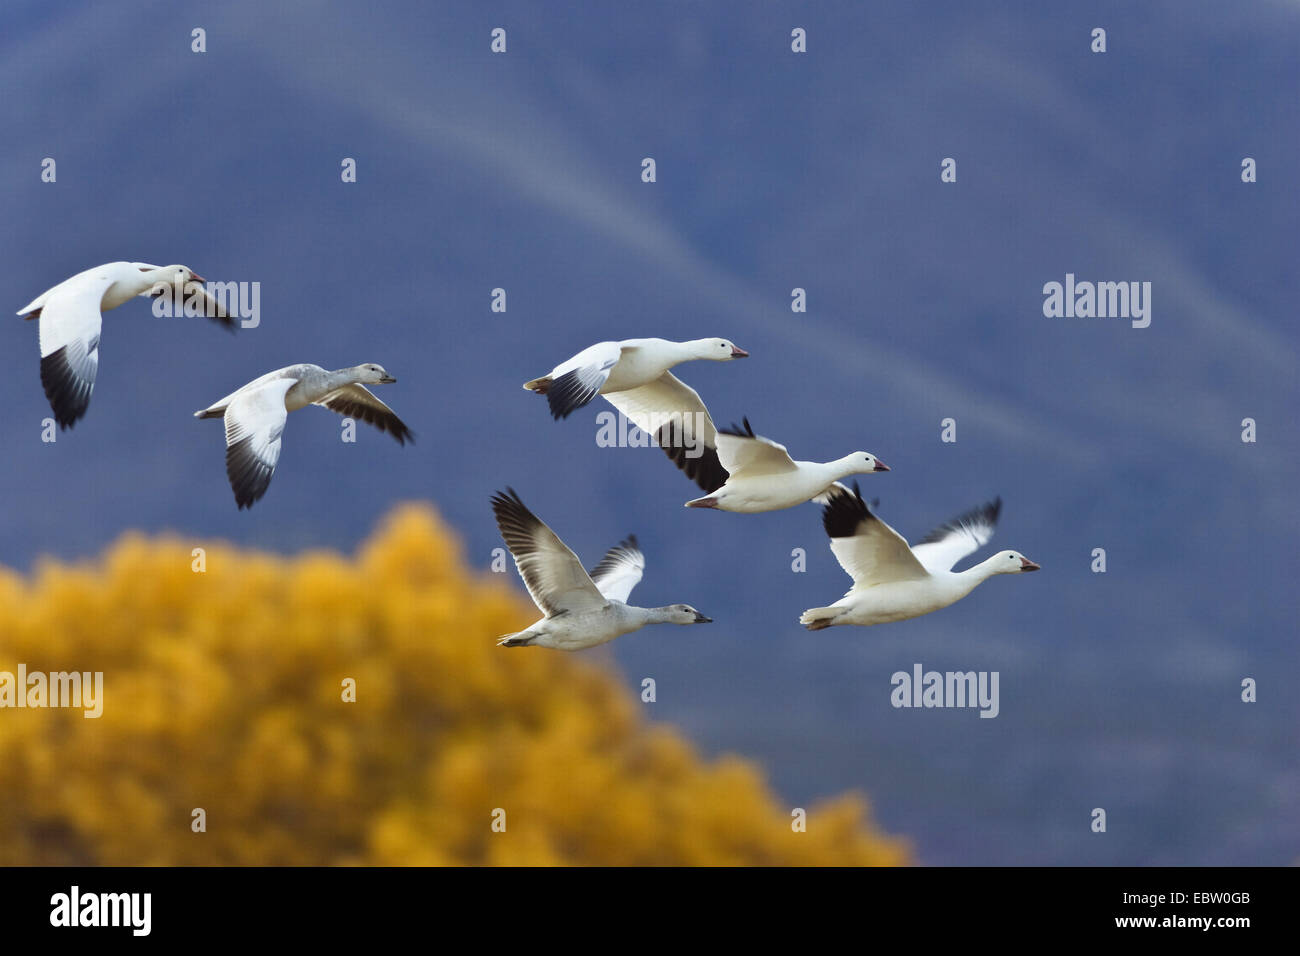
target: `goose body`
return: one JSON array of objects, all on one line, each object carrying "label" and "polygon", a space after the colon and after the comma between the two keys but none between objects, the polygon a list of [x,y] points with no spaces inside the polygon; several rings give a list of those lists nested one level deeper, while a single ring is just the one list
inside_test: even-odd
[{"label": "goose body", "polygon": [[298,364],[272,371],[252,381],[204,409],[194,412],[196,418],[223,417],[225,425],[227,474],[239,508],[251,507],[267,490],[280,454],[281,436],[288,413],[315,403],[345,416],[360,419],[392,435],[401,444],[414,439],[410,430],[387,405],[365,388],[364,384],[388,384],[397,381],[380,366],[372,363],[333,371],[311,364]]},{"label": "goose body", "polygon": [[[686,502],[686,507],[753,513],[789,508],[808,501],[826,502],[831,490],[848,491],[839,481],[853,474],[889,471],[889,467],[868,452],[856,452],[830,462],[795,461],[784,446],[754,433],[746,418],[743,425],[716,431],[715,467],[708,459],[700,466],[700,476],[712,481],[720,474],[724,481],[706,496]],[[702,487],[709,482],[699,481]]]},{"label": "goose body", "polygon": [[180,289],[185,299],[196,293],[203,299],[203,314],[233,330],[236,323],[202,287],[204,280],[183,264],[160,267],[143,262],[111,262],[79,273],[50,288],[16,313],[28,319],[38,319],[42,386],[61,429],[71,428],[87,411],[97,375],[103,311],[114,309],[135,297],[159,295],[167,288]]},{"label": "goose body", "polygon": [[852,588],[835,604],[805,611],[799,621],[811,631],[837,625],[869,626],[917,617],[948,606],[968,595],[979,584],[997,574],[1037,571],[1040,566],[1014,551],[1003,551],[964,571],[954,573],[952,566],[990,541],[1000,512],[1000,499],[972,510],[934,530],[914,547],[871,511],[855,486],[852,490],[835,489],[823,511],[823,524],[831,540],[831,549],[843,569],[854,581]]},{"label": "goose body", "polygon": [[738,358],[747,357],[748,353],[724,339],[717,338],[675,342],[659,338],[642,338],[596,343],[554,368],[550,374],[525,383],[523,388],[546,396],[554,419],[561,419],[587,404],[598,395],[608,396],[653,385],[665,376],[681,384],[668,370],[681,363],[694,360],[728,361]]},{"label": "goose body", "polygon": [[591,572],[586,571],[576,556],[545,523],[535,516],[511,488],[492,497],[492,505],[499,529],[520,574],[543,618],[523,631],[503,636],[497,643],[505,647],[538,646],[571,651],[597,646],[650,624],[669,623],[681,625],[711,622],[688,604],[646,608],[626,604],[632,590],[642,577],[646,561],[633,536],[611,549]]}]

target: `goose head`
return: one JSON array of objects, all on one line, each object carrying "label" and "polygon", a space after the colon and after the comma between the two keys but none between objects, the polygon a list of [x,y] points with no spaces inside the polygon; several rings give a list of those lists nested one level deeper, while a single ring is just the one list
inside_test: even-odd
[{"label": "goose head", "polygon": [[356,383],[361,384],[394,384],[397,380],[392,376],[380,365],[373,363],[368,363],[355,367]]},{"label": "goose head", "polygon": [[889,471],[892,469],[869,452],[858,451],[842,458],[838,463],[844,470],[844,475]]},{"label": "goose head", "polygon": [[169,281],[178,282],[185,284],[192,282],[204,283],[207,281],[187,266],[178,264],[163,267],[163,271],[168,275]]},{"label": "goose head", "polygon": [[191,282],[203,283],[207,281],[187,266],[180,264],[176,264],[160,267],[151,265],[147,263],[135,263],[136,268],[141,274],[141,279],[147,286],[170,285],[180,288],[184,288]]},{"label": "goose head", "polygon": [[1022,573],[1040,570],[1040,565],[1028,559],[1018,552],[1010,550],[1005,550],[993,556],[988,560],[992,567],[992,572],[996,574]]},{"label": "goose head", "polygon": [[748,357],[749,353],[723,338],[700,339],[693,343],[698,358],[718,361],[730,361],[734,359]]},{"label": "goose head", "polygon": [[705,623],[711,623],[712,619],[705,616],[689,605],[681,604],[666,607],[666,623],[671,623],[679,625],[685,625]]}]

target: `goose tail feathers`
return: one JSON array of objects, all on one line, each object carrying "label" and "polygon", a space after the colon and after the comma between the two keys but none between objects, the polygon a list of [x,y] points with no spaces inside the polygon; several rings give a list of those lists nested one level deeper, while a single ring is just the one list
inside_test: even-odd
[{"label": "goose tail feathers", "polygon": [[526,636],[524,632],[515,632],[501,637],[497,642],[497,646],[510,647],[520,647],[530,645],[534,639],[532,636]]},{"label": "goose tail feathers", "polygon": [[831,626],[840,609],[833,607],[822,607],[805,610],[798,621],[811,631],[821,630]]},{"label": "goose tail feathers", "polygon": [[552,382],[551,376],[546,376],[529,381],[523,385],[524,389],[545,395],[549,389]]}]

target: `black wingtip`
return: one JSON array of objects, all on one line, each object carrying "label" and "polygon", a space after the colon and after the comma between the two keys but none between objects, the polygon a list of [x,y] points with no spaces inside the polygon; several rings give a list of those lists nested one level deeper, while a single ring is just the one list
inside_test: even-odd
[{"label": "black wingtip", "polygon": [[56,422],[61,429],[71,429],[87,412],[93,388],[81,381],[74,372],[67,356],[67,347],[65,346],[41,359],[40,368],[41,381]]},{"label": "black wingtip", "polygon": [[493,492],[490,496],[489,500],[491,505],[495,508],[498,502],[505,502],[510,500],[514,495],[513,489],[508,486],[503,490],[498,490]]},{"label": "black wingtip", "polygon": [[260,487],[253,487],[245,483],[235,484],[236,478],[231,478],[235,498],[238,510],[249,509],[266,494],[270,481]]},{"label": "black wingtip", "polygon": [[575,369],[556,378],[549,384],[545,395],[554,420],[562,420],[580,408],[588,404],[598,394],[598,390],[583,382],[578,374],[580,370]]},{"label": "black wingtip", "polygon": [[742,418],[743,425],[732,424],[729,428],[718,429],[720,433],[741,438],[755,438],[757,437],[750,424],[747,416]]},{"label": "black wingtip", "polygon": [[226,455],[227,475],[239,509],[249,508],[266,494],[275,469],[266,465],[251,450],[251,436],[228,446]]},{"label": "black wingtip", "polygon": [[916,544],[926,544],[941,540],[950,533],[969,525],[986,525],[991,528],[995,527],[999,519],[1003,500],[998,496],[993,500],[977,506],[946,522],[927,534]]},{"label": "black wingtip", "polygon": [[541,521],[523,502],[515,490],[507,486],[505,490],[496,492],[491,499],[492,510],[499,530],[509,549],[516,557],[521,553],[521,549],[531,549],[528,539],[537,528],[542,525]]},{"label": "black wingtip", "polygon": [[635,534],[630,534],[614,547],[608,550],[597,565],[588,570],[588,575],[594,580],[600,579],[612,569],[627,560],[632,552],[640,554],[639,545]]},{"label": "black wingtip", "polygon": [[325,406],[345,417],[361,421],[391,435],[403,447],[408,441],[414,443],[415,434],[391,409],[386,410],[352,398],[345,393],[325,400]]},{"label": "black wingtip", "polygon": [[870,509],[862,497],[856,480],[850,492],[836,488],[832,489],[829,502],[823,508],[823,526],[828,536],[832,538],[854,537],[862,521],[873,518]]},{"label": "black wingtip", "polygon": [[996,527],[1000,517],[1002,502],[1000,497],[996,497],[993,501],[986,504],[983,508],[983,514],[990,526]]},{"label": "black wingtip", "polygon": [[684,440],[684,432],[679,421],[673,420],[662,426],[656,434],[656,442],[672,461],[692,481],[706,493],[711,493],[722,487],[729,479],[729,474],[721,464],[716,449],[704,444],[700,453],[693,457],[687,454],[688,449]]},{"label": "black wingtip", "polygon": [[492,495],[490,500],[494,513],[499,516],[503,513],[513,513],[518,514],[520,511],[531,514],[516,491],[508,485],[503,491],[497,491]]},{"label": "black wingtip", "polygon": [[1002,501],[1000,497],[976,507],[957,520],[975,519],[981,520],[995,526],[1000,516]]}]

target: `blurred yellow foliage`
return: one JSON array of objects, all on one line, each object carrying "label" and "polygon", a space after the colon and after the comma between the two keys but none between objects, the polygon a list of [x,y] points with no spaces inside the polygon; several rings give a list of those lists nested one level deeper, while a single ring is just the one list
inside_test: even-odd
[{"label": "blurred yellow foliage", "polygon": [[[806,833],[792,833],[790,810],[777,804],[753,766],[737,758],[704,763],[678,734],[645,721],[637,695],[591,661],[559,652],[497,649],[494,638],[527,625],[536,615],[502,577],[469,572],[453,537],[428,507],[409,505],[396,510],[353,560],[328,552],[281,559],[208,542],[204,574],[191,570],[193,542],[125,536],[93,565],[40,564],[31,579],[0,571],[0,671],[104,671],[104,716],[87,720],[78,709],[0,709],[0,864],[302,864],[893,864],[907,862],[907,847],[870,826],[862,799],[848,796],[810,810]],[[206,812],[206,832],[191,832],[192,809]],[[342,682],[356,679],[356,703],[342,701]],[[490,828],[496,807],[506,811],[505,833]]]}]

